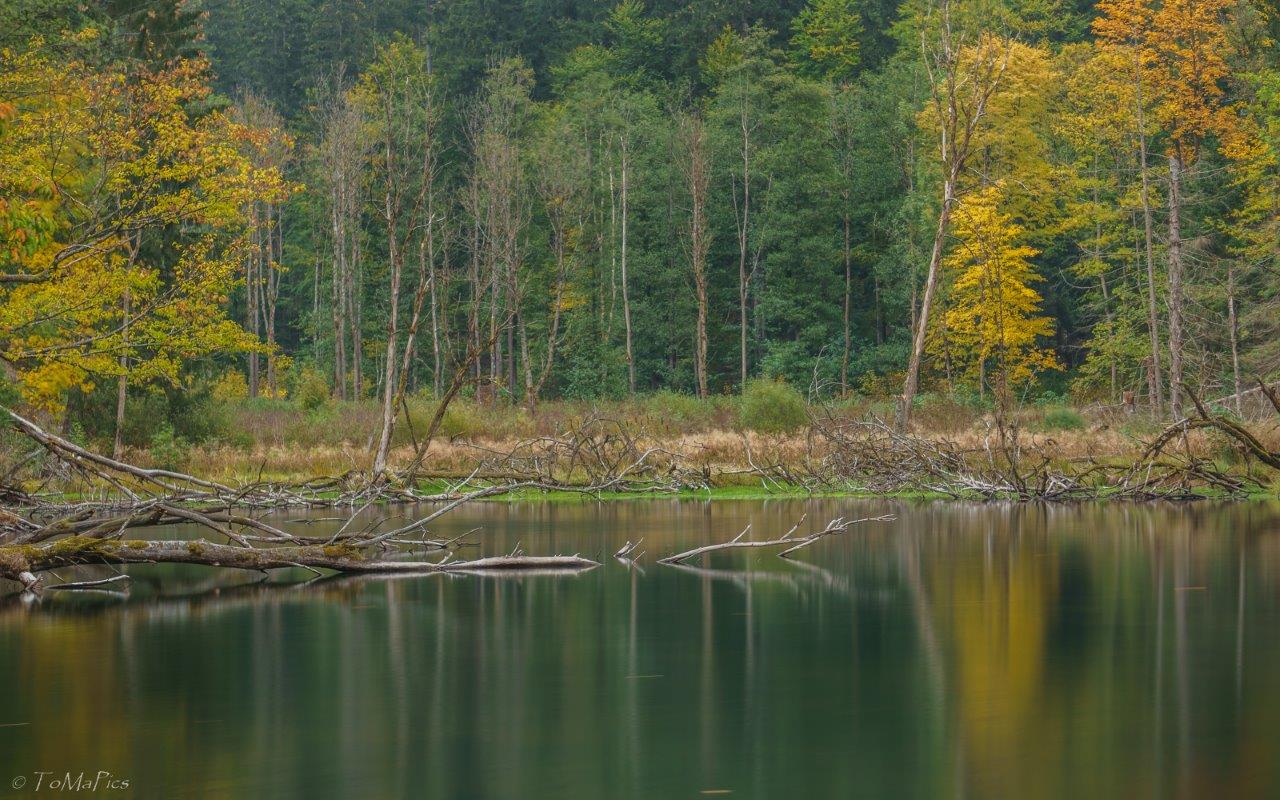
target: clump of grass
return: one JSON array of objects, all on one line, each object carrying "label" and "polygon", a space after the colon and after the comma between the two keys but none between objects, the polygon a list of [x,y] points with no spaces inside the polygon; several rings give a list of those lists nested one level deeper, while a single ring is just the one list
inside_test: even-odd
[{"label": "clump of grass", "polygon": [[739,402],[738,422],[742,428],[760,433],[790,433],[798,430],[808,423],[807,407],[804,399],[799,392],[782,380],[757,379],[747,382]]}]

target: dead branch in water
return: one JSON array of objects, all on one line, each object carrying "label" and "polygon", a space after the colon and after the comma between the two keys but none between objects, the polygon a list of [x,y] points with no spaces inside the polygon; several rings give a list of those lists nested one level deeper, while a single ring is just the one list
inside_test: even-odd
[{"label": "dead branch in water", "polygon": [[[475,488],[466,479],[442,494],[424,494],[411,487],[395,487],[382,475],[348,490],[334,491],[343,481],[319,480],[294,487],[262,482],[236,488],[171,470],[147,469],[93,453],[6,409],[12,427],[38,444],[58,467],[80,477],[92,500],[54,502],[21,491],[12,494],[23,502],[13,510],[0,510],[0,578],[17,581],[25,590],[34,591],[44,586],[43,572],[82,565],[175,563],[258,571],[295,568],[351,574],[534,574],[563,574],[597,567],[597,562],[575,555],[527,555],[519,551],[497,556],[454,561],[451,549],[458,539],[441,542],[425,539],[425,526],[467,502],[526,489],[571,489],[587,492],[624,487],[653,474],[649,451],[641,451],[625,436],[577,434],[555,447],[590,465],[587,474],[599,484],[564,486],[555,470],[530,471],[524,479]],[[327,537],[297,535],[253,517],[255,513],[276,508],[327,506],[356,508],[334,535]],[[439,507],[394,530],[379,532],[377,525],[355,526],[356,516],[378,500],[441,503]],[[198,525],[214,537],[180,541],[127,538],[129,531],[179,525]],[[404,560],[406,549],[449,551],[442,560]],[[87,588],[123,580],[115,577],[106,581],[59,583],[57,589]]]},{"label": "dead branch in water", "polygon": [[123,584],[128,585],[132,580],[128,574],[119,574],[108,578],[98,580],[66,582],[43,587],[49,590],[98,590],[102,587]]},{"label": "dead branch in water", "polygon": [[678,565],[696,557],[723,550],[780,547],[787,546],[778,556],[788,559],[791,554],[825,537],[846,532],[856,525],[867,522],[887,522],[896,519],[892,514],[883,516],[849,520],[841,518],[833,519],[820,531],[798,538],[793,537],[804,520],[803,516],[786,534],[779,538],[764,540],[744,540],[745,535],[752,529],[750,525],[730,541],[716,544],[706,545],[659,559],[658,563],[670,565]]}]

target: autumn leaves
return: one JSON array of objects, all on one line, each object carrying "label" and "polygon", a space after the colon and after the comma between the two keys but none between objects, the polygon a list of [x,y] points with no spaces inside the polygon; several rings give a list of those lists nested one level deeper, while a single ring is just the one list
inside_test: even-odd
[{"label": "autumn leaves", "polygon": [[267,134],[209,108],[208,70],[204,61],[179,59],[146,68],[125,60],[103,63],[89,50],[96,35],[91,29],[59,48],[34,46],[20,53],[6,52],[0,67],[0,98],[7,110],[0,123],[0,276],[0,356],[30,402],[56,410],[71,390],[90,388],[95,381],[127,375],[130,380],[178,380],[180,364],[205,353],[256,348],[259,344],[227,318],[227,302],[249,242],[248,210],[256,202],[283,199],[291,190],[274,167],[257,166],[256,152],[268,145]]}]

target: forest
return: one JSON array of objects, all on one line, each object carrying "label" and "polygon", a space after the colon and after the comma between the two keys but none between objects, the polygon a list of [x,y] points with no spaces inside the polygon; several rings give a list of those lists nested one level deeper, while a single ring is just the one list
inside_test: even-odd
[{"label": "forest", "polygon": [[247,0],[3,0],[0,16],[0,401],[43,417],[66,436],[121,456],[130,447],[165,453],[196,443],[262,444],[252,425],[292,407],[311,412],[277,440],[320,427],[364,445],[380,473],[418,411],[431,434],[450,423],[449,402],[470,407],[477,433],[560,404],[674,418],[703,405],[709,428],[746,411],[734,399],[755,392],[758,403],[864,403],[905,428],[931,401],[975,415],[1039,408],[1115,409],[1178,421],[1191,394],[1238,414],[1255,384],[1278,372],[1275,217],[1280,200],[1280,56],[1276,7],[1265,0],[698,0],[694,2]]},{"label": "forest", "polygon": [[980,797],[985,798],[1280,797],[1280,193],[1280,0],[0,0],[0,787],[6,798],[79,788],[146,797],[352,798]]}]

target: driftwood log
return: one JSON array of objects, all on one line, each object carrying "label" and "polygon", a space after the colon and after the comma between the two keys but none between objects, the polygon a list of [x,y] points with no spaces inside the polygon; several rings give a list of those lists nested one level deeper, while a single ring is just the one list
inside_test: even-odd
[{"label": "driftwood log", "polygon": [[175,563],[260,571],[291,568],[322,569],[345,573],[408,573],[510,571],[543,569],[562,570],[584,570],[598,566],[598,562],[575,555],[530,556],[520,553],[467,560],[412,561],[388,560],[367,557],[358,546],[349,544],[322,546],[291,546],[258,548],[216,543],[201,539],[187,541],[114,540],[74,537],[61,540],[50,546],[0,547],[0,577],[18,581],[27,590],[38,588],[41,583],[38,573],[61,568],[91,564],[131,565],[135,564]]}]

